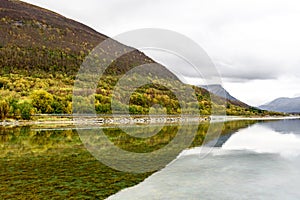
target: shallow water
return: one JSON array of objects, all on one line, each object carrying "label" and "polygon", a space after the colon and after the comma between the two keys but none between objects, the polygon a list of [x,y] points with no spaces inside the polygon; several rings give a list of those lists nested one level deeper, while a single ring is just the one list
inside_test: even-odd
[{"label": "shallow water", "polygon": [[126,187],[135,185],[151,174],[133,174],[117,171],[106,166],[93,157],[86,149],[82,143],[74,127],[51,127],[0,127],[0,199],[103,199]]},{"label": "shallow water", "polygon": [[[105,165],[98,160],[87,150],[78,134],[78,129],[72,126],[68,125],[42,124],[44,125],[38,125],[15,127],[6,127],[0,126],[0,199],[103,199],[123,189],[137,184],[150,176],[153,172],[139,174],[135,173],[121,172],[113,169]],[[123,149],[134,152],[152,152],[165,146],[173,139],[178,128],[175,124],[171,126],[166,125],[158,133],[158,126],[136,126],[122,127],[122,130],[115,127],[103,127],[103,131],[113,144]],[[224,123],[223,134],[228,134],[256,122],[255,121],[233,121]],[[209,127],[208,122],[199,124],[196,136],[191,146],[200,146]],[[100,129],[96,126],[88,126],[84,125],[80,129],[91,130]],[[149,138],[144,138],[145,131],[150,134]],[[188,127],[186,134],[193,134]],[[177,154],[168,158],[172,160],[176,158]],[[135,136],[144,136],[137,138]]]},{"label": "shallow water", "polygon": [[220,147],[209,147],[209,145],[184,151],[176,160],[160,171],[152,175],[143,182],[131,188],[126,189],[110,197],[109,199],[222,199],[226,200],[237,199],[284,199],[293,200],[300,199],[300,120],[283,120],[281,121],[261,122],[244,129],[238,131],[222,141]]}]

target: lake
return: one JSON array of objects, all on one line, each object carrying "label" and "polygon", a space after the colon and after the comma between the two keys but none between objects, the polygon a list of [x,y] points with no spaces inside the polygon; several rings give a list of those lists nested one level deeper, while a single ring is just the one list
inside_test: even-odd
[{"label": "lake", "polygon": [[[139,173],[122,172],[108,167],[100,162],[85,148],[74,126],[70,125],[36,125],[16,127],[0,127],[0,199],[103,199],[109,197],[113,199],[241,199],[283,199],[299,199],[300,195],[298,191],[300,169],[298,156],[300,144],[299,139],[300,133],[299,120],[266,121],[252,120],[244,120],[240,121],[229,121],[224,124],[221,137],[217,140],[213,138],[200,149],[210,123],[204,122],[199,124],[195,138],[189,149],[182,152],[179,157],[175,156],[172,163],[155,172]],[[123,149],[140,153],[154,151],[168,144],[174,137],[179,127],[175,124],[163,126],[159,133],[148,138],[141,138],[137,139],[131,136],[142,134],[146,130],[144,126],[136,127],[129,127],[130,137],[117,127],[99,127],[113,143]],[[146,131],[157,131],[157,126],[149,126]],[[82,126],[83,129],[89,130],[96,127]],[[187,134],[192,134],[187,130]]]},{"label": "lake", "polygon": [[[268,199],[272,200],[276,199],[280,200],[284,199],[295,200],[300,199],[300,120],[280,120],[282,121],[259,122],[249,127],[239,130],[225,139],[219,146],[212,149],[208,146],[201,148],[196,148],[184,151],[177,159],[165,168],[149,177],[143,182],[131,188],[126,189],[108,199],[213,199],[211,200],[220,199],[228,200],[237,199]],[[204,158],[200,154],[207,154]]]}]

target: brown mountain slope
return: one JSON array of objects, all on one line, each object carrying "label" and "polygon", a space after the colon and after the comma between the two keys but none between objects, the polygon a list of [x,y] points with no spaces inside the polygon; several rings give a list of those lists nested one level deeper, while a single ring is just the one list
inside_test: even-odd
[{"label": "brown mountain slope", "polygon": [[12,45],[16,45],[24,47],[28,46],[33,47],[40,47],[45,46],[49,48],[62,49],[68,48],[74,51],[79,51],[92,48],[100,42],[107,38],[107,37],[82,24],[45,9],[34,6],[20,1],[10,0],[0,0],[0,12],[1,30],[0,34],[2,46]]},{"label": "brown mountain slope", "polygon": [[[12,0],[0,0],[0,66],[2,70],[1,74],[8,73],[15,73],[20,70],[25,69],[23,73],[32,74],[45,72],[48,73],[65,73],[69,75],[75,75],[85,56],[97,45],[108,37],[80,23],[62,16],[53,12],[20,1]],[[122,72],[123,73],[137,64],[152,63],[152,60],[139,51],[135,50],[117,60],[111,67],[110,73]],[[130,51],[133,49],[123,45],[123,48]],[[122,45],[116,41],[114,45]]]}]

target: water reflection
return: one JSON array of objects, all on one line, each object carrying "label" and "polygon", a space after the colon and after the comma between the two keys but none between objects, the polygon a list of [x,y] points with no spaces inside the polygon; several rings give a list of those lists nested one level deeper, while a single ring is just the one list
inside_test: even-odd
[{"label": "water reflection", "polygon": [[77,145],[81,144],[80,139],[77,134],[75,130],[71,129],[65,130],[58,130],[54,129],[42,130],[35,129],[28,126],[22,127],[12,127],[6,128],[0,127],[0,157],[11,156],[19,156],[27,154],[32,154],[36,153],[36,154],[48,152],[53,150],[53,151],[65,148],[69,148],[77,144]]},{"label": "water reflection", "polygon": [[[44,153],[65,148],[71,148],[74,146],[83,146],[83,145],[74,127],[55,127],[26,126],[22,127],[0,127],[0,157],[17,155],[17,156],[34,153],[36,154],[40,153]],[[159,132],[160,126],[155,126],[123,127],[122,129],[115,127],[110,127],[102,128],[108,138],[117,146],[126,150],[141,153],[154,151],[161,148],[169,143],[175,136],[178,130],[179,126],[173,125],[163,127]],[[235,131],[238,129],[249,126],[251,124],[255,123],[255,121],[233,121],[231,122],[226,122],[223,127],[222,134],[225,135]],[[197,133],[190,147],[194,147],[202,145],[206,133],[209,127],[209,123],[201,123],[197,129]],[[145,132],[152,133],[158,133],[146,138],[143,137]],[[187,130],[186,134],[194,134],[192,128],[187,127],[185,130]],[[91,129],[95,127],[82,127],[86,129]],[[130,135],[126,134],[124,130],[130,133]]]},{"label": "water reflection", "polygon": [[[51,125],[45,126],[40,126],[17,127],[0,127],[0,199],[68,199],[72,198],[85,199],[103,199],[111,195],[124,188],[138,184],[152,173],[137,174],[127,173],[114,170],[104,165],[95,158],[86,150],[79,137],[74,127],[65,126],[59,127]],[[161,133],[157,136],[152,135],[152,139],[141,137],[132,138],[132,136],[143,136],[143,129],[138,129],[134,127],[125,127],[132,132],[129,136],[124,134],[121,129],[113,127],[108,127],[104,128],[107,135],[113,143],[122,148],[137,151],[142,151],[153,150],[167,144],[174,136],[173,132],[179,128],[175,126],[168,126],[163,128]],[[231,133],[243,127],[247,127],[256,122],[252,121],[245,121],[239,122],[227,122],[223,128],[223,134]],[[191,146],[198,146],[202,144],[209,124],[205,123],[198,126],[196,136]],[[157,131],[157,127],[152,126],[146,131]],[[95,127],[81,127],[84,129],[95,129]]]},{"label": "water reflection", "polygon": [[294,133],[294,129],[300,121],[298,120],[293,121],[283,120],[284,121],[261,122],[249,127],[240,130],[233,134],[224,141],[221,147],[216,147],[203,159],[199,159],[199,154],[202,153],[201,148],[196,148],[184,151],[178,159],[160,171],[156,173],[137,186],[123,190],[117,194],[110,197],[109,199],[213,199],[262,199],[272,200],[277,199],[300,199],[300,193],[299,189],[300,181],[300,139],[297,129]]},{"label": "water reflection", "polygon": [[264,123],[264,126],[269,128],[277,132],[283,133],[287,133],[300,134],[300,120],[298,119],[291,119],[289,120],[271,121]]},{"label": "water reflection", "polygon": [[222,149],[229,150],[248,150],[253,151],[259,153],[270,153],[279,154],[285,157],[294,157],[300,155],[300,139],[299,130],[294,131],[295,127],[299,126],[299,120],[284,120],[282,121],[274,122],[270,122],[262,124],[257,124],[247,129],[242,130],[232,136],[222,147]]}]

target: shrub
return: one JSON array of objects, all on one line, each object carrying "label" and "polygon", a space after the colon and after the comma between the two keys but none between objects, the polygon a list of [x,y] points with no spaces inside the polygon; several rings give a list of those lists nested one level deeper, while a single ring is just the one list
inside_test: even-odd
[{"label": "shrub", "polygon": [[53,108],[51,106],[53,102],[54,99],[52,94],[48,93],[47,91],[41,90],[37,90],[36,92],[35,90],[31,96],[32,100],[32,105],[39,111],[37,112],[44,113],[51,113],[53,112]]},{"label": "shrub", "polygon": [[32,115],[34,114],[34,108],[31,104],[27,102],[24,102],[18,105],[21,113],[19,114],[21,114],[21,118],[25,120],[30,120]]},{"label": "shrub", "polygon": [[5,119],[8,115],[10,110],[9,103],[5,100],[1,100],[0,103],[0,118],[1,120]]}]

